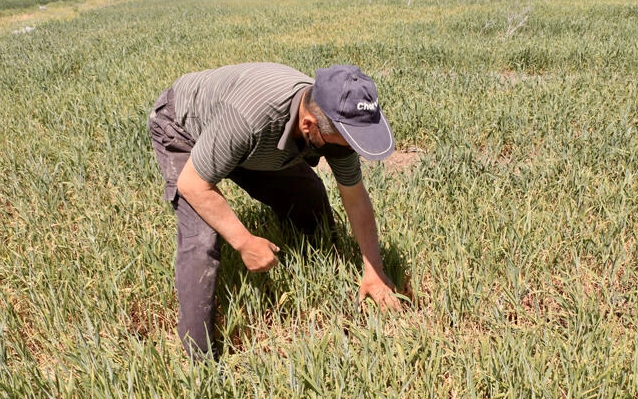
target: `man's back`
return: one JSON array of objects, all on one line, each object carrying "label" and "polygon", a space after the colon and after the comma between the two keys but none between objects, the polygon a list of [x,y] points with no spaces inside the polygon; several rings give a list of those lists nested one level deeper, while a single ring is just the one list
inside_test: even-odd
[{"label": "man's back", "polygon": [[[246,63],[186,74],[178,79],[172,87],[175,93],[176,119],[196,140],[199,136],[203,125],[208,124],[222,105],[232,107],[254,130],[267,119],[278,118],[289,111],[289,102],[298,90],[315,82],[313,79],[293,68],[284,65],[272,63]],[[197,119],[197,124],[192,120]]]}]

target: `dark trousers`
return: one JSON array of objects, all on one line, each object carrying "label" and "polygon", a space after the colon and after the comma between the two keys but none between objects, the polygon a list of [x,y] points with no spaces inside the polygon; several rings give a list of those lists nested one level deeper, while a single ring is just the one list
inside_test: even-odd
[{"label": "dark trousers", "polygon": [[[191,136],[175,123],[175,115],[172,99],[172,89],[161,94],[154,106],[149,119],[149,129],[153,145],[165,182],[164,199],[172,202],[177,218],[176,285],[179,307],[178,332],[187,353],[196,359],[209,353],[214,323],[214,294],[220,262],[220,236],[193,209],[177,190],[176,184],[178,176],[189,157],[194,141]],[[304,162],[278,171],[257,171],[237,168],[228,177],[255,199],[271,207],[281,221],[288,220],[303,233],[312,234],[324,218],[334,228],[334,219],[324,184],[308,164]]]}]

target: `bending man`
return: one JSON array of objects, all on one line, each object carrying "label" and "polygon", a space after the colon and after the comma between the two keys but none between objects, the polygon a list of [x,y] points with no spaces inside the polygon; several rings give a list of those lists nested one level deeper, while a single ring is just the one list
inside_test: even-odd
[{"label": "bending man", "polygon": [[362,182],[359,156],[378,161],[394,151],[394,139],[388,123],[380,108],[375,83],[355,66],[337,65],[316,71],[315,80],[290,67],[269,63],[248,63],[188,74],[181,77],[159,97],[148,120],[153,144],[165,182],[164,199],[172,202],[177,218],[176,286],[179,304],[178,333],[189,356],[200,357],[209,351],[209,335],[213,330],[215,286],[220,263],[220,237],[238,251],[248,271],[265,272],[277,265],[277,245],[248,231],[231,208],[217,185],[223,179],[231,179],[252,197],[271,207],[280,220],[289,220],[303,233],[312,234],[324,218],[335,224],[324,184],[311,168],[323,155],[333,171],[344,206],[363,257],[364,272],[359,294],[361,299],[370,296],[382,308],[399,309],[399,303],[393,295],[394,286],[384,273],[379,248],[375,218],[368,194]]}]

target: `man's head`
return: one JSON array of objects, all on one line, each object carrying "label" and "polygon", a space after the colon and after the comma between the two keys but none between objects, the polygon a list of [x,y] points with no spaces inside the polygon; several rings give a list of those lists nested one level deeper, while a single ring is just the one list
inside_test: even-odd
[{"label": "man's head", "polygon": [[342,137],[332,122],[312,99],[313,86],[309,86],[306,90],[303,97],[303,114],[300,127],[301,133],[306,143],[318,154],[323,156],[340,158],[349,156],[355,152],[349,145],[347,141]]},{"label": "man's head", "polygon": [[[366,159],[379,160],[386,158],[393,152],[395,143],[391,129],[379,105],[376,86],[370,77],[362,73],[358,67],[347,65],[334,65],[326,69],[317,69],[315,82],[309,100],[311,104],[307,107],[317,118],[320,133],[324,133],[322,126],[332,132],[337,131],[345,143]],[[319,108],[324,119],[328,119],[329,125],[325,120],[320,122],[320,118],[312,109],[312,103]]]}]

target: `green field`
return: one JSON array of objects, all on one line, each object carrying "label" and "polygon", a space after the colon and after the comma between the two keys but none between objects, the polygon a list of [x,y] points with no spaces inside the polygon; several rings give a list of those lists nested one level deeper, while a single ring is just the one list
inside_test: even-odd
[{"label": "green field", "polygon": [[36,5],[38,6],[42,6],[51,1],[49,0],[0,0],[0,11],[12,10],[13,9],[23,10],[26,8],[32,7]]},{"label": "green field", "polygon": [[[491,1],[443,0],[103,1],[49,3],[42,11],[34,1],[0,3],[13,9],[0,18],[0,398],[475,398],[630,398],[638,396],[638,8],[634,0]],[[364,180],[375,206],[385,267],[406,297],[402,313],[381,314],[371,302],[361,310],[355,305],[362,264],[331,176],[322,171],[342,229],[338,257],[289,237],[275,222],[273,214],[227,183],[222,187],[248,229],[282,246],[279,266],[268,274],[247,274],[238,255],[228,247],[223,250],[223,270],[217,292],[222,313],[216,340],[222,354],[218,363],[192,364],[186,359],[176,333],[177,303],[173,285],[174,215],[161,199],[162,181],[146,129],[147,114],[159,93],[183,73],[246,61],[273,61],[291,65],[314,77],[314,69],[336,63],[357,64],[377,82],[384,111],[391,121],[400,151],[419,151],[419,161],[398,171],[382,163],[364,163]],[[15,33],[25,26],[36,27],[28,33]]]}]

